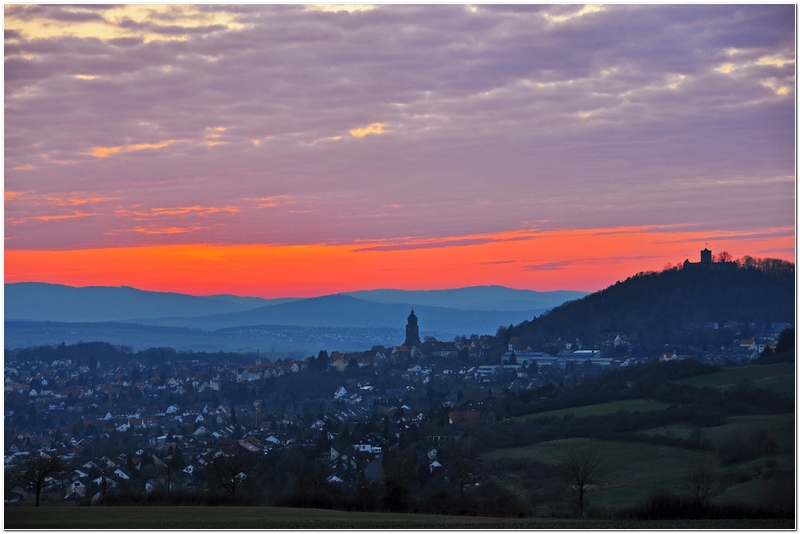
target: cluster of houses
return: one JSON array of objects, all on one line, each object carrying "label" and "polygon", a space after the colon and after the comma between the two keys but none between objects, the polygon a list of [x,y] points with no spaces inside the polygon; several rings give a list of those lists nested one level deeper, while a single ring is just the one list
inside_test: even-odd
[{"label": "cluster of houses", "polygon": [[[727,363],[741,363],[746,364],[755,361],[767,348],[775,350],[781,333],[786,329],[792,327],[790,323],[775,322],[763,324],[753,337],[734,339],[730,345],[720,347],[714,350],[704,350],[692,355],[686,354],[681,354],[677,351],[671,350],[662,352],[659,356],[659,361],[664,362],[694,358],[706,363],[714,365],[723,365]],[[712,330],[724,329],[729,330],[739,329],[746,326],[751,331],[756,330],[757,325],[753,323],[748,324],[733,322],[726,323],[722,326],[718,323],[688,323],[681,326],[685,329],[696,329],[700,328]]]},{"label": "cluster of houses", "polygon": [[[267,455],[280,449],[318,445],[325,440],[338,443],[327,448],[317,459],[330,483],[343,483],[361,475],[378,480],[382,474],[381,459],[384,447],[393,442],[405,431],[420,425],[427,417],[421,412],[414,413],[408,405],[379,406],[376,411],[387,425],[384,431],[358,432],[358,422],[367,420],[371,414],[362,407],[346,407],[307,424],[296,416],[253,423],[235,424],[235,410],[228,406],[205,406],[201,409],[186,409],[173,405],[148,417],[146,412],[88,417],[84,415],[78,421],[80,427],[97,426],[97,432],[80,437],[67,430],[20,430],[7,425],[5,429],[5,467],[7,475],[24,472],[31,459],[37,456],[60,458],[68,468],[47,478],[43,502],[98,500],[111,489],[135,489],[146,492],[167,489],[198,490],[208,478],[209,465],[218,457],[234,455],[240,449],[256,455]],[[30,488],[19,482],[6,486],[5,501],[9,503],[32,501],[34,496]],[[461,424],[463,417],[452,411],[448,439],[453,440],[474,423]],[[436,460],[435,445],[441,442],[441,431],[431,438],[431,470],[442,466]],[[178,465],[172,463],[179,450],[181,461]],[[343,386],[336,394],[346,396]],[[243,472],[236,475],[244,479],[248,474]],[[168,478],[164,472],[174,467]],[[342,430],[350,439],[340,437]],[[168,425],[171,432],[162,435]]]},{"label": "cluster of houses", "polygon": [[[566,343],[556,355],[532,350],[513,337],[498,364],[488,364],[486,358],[496,341],[492,336],[457,337],[452,343],[418,338],[415,317],[410,317],[407,337],[413,341],[397,347],[374,346],[370,350],[272,362],[254,356],[254,363],[246,365],[188,359],[146,364],[132,356],[127,362],[77,363],[69,359],[41,360],[5,358],[4,448],[6,473],[23,470],[35,455],[57,456],[69,465],[69,469],[48,481],[45,500],[100,498],[107,489],[135,485],[146,492],[164,488],[164,472],[179,449],[181,458],[180,472],[167,483],[190,489],[197,488],[203,473],[216,456],[234,454],[238,450],[267,455],[276,449],[334,443],[317,460],[326,466],[329,482],[342,482],[359,475],[379,478],[381,454],[404,433],[425,426],[432,470],[440,468],[434,448],[451,444],[468,429],[499,418],[508,393],[539,388],[551,383],[568,383],[576,377],[640,363],[614,348],[631,346],[624,334],[611,339],[603,350],[585,348],[579,339]],[[330,389],[305,392],[305,404],[286,405],[282,399],[264,400],[264,385],[268,380],[325,370]],[[716,363],[721,358],[755,358],[767,347],[774,347],[780,331],[791,325],[772,324],[754,338],[737,340],[735,346],[692,356]],[[6,503],[32,498],[21,484],[6,486]],[[359,432],[357,426],[367,421],[383,421],[382,431]],[[462,399],[463,392],[489,390],[496,394]],[[673,352],[663,352],[661,362],[687,357]],[[322,412],[308,412],[310,404]]]}]

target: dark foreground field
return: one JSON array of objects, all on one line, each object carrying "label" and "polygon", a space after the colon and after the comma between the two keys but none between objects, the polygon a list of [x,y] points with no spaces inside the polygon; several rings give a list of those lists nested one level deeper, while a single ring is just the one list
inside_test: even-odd
[{"label": "dark foreground field", "polygon": [[314,529],[529,529],[757,529],[793,529],[793,519],[755,520],[635,521],[551,519],[498,519],[494,518],[412,514],[341,512],[324,510],[259,507],[39,507],[17,507],[5,506],[4,528],[45,530],[60,529]]}]

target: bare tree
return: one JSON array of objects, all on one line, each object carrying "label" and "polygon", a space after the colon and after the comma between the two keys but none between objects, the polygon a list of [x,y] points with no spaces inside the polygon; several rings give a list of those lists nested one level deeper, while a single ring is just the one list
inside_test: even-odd
[{"label": "bare tree", "polygon": [[412,475],[414,471],[415,459],[410,451],[401,449],[399,445],[385,452],[382,460],[384,493],[383,498],[383,506],[391,512],[404,512],[408,503],[408,497],[411,491]]},{"label": "bare tree", "polygon": [[463,437],[455,447],[448,452],[447,469],[452,481],[456,483],[459,487],[461,497],[463,498],[465,484],[474,477],[477,463],[477,445],[472,437]]},{"label": "bare tree", "polygon": [[173,482],[181,468],[183,467],[177,455],[174,453],[168,457],[164,458],[158,467],[161,477],[164,480],[167,493],[168,493],[172,490]]},{"label": "bare tree", "polygon": [[710,463],[697,463],[687,467],[685,472],[681,480],[681,488],[687,492],[694,505],[701,507],[705,505],[708,499],[711,489],[713,481],[715,469]]},{"label": "bare tree", "polygon": [[586,495],[589,490],[601,483],[605,475],[602,462],[596,449],[591,447],[580,448],[573,445],[567,450],[562,459],[562,467],[564,479],[568,489],[572,495],[580,511],[581,516],[583,515]]},{"label": "bare tree", "polygon": [[35,493],[36,499],[36,506],[38,507],[40,503],[40,493],[50,485],[49,478],[64,471],[65,467],[60,458],[56,456],[51,457],[41,452],[32,452],[25,466],[25,471],[18,475],[18,479],[26,488]]},{"label": "bare tree", "polygon": [[290,450],[288,454],[285,458],[284,465],[287,473],[292,476],[295,481],[296,488],[302,489],[312,487],[317,490],[327,479],[327,475],[315,460],[314,450],[310,451],[300,448],[295,448]]},{"label": "bare tree", "polygon": [[235,498],[237,488],[240,488],[247,474],[251,469],[253,464],[253,459],[250,453],[241,448],[232,454],[221,454],[214,456],[209,466],[212,477],[224,490],[231,494],[231,498]]}]

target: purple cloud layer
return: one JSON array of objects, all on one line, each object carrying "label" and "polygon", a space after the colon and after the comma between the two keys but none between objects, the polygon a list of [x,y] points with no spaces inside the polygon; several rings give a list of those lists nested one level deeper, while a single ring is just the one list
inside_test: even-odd
[{"label": "purple cloud layer", "polygon": [[5,7],[5,232],[7,248],[103,247],[161,243],[308,243],[475,235],[529,228],[571,228],[690,224],[695,228],[751,231],[794,226],[795,17],[793,5],[609,6],[597,11],[577,6],[382,6],[361,12],[327,12],[298,6],[180,6],[143,16],[112,6],[20,6]]}]

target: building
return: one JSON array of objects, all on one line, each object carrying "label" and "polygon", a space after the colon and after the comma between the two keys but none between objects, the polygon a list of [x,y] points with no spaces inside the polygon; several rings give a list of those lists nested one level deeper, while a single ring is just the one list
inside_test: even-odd
[{"label": "building", "polygon": [[420,344],[418,320],[412,308],[410,315],[408,317],[408,321],[406,327],[406,336],[402,345],[410,349],[415,345]]},{"label": "building", "polygon": [[690,262],[687,258],[683,264],[683,268],[695,268],[702,267],[708,269],[712,269],[716,271],[725,270],[732,268],[737,264],[732,261],[728,261],[720,260],[715,262],[712,255],[712,251],[706,248],[702,249],[700,252],[700,262]]}]

